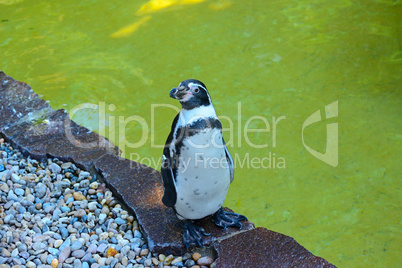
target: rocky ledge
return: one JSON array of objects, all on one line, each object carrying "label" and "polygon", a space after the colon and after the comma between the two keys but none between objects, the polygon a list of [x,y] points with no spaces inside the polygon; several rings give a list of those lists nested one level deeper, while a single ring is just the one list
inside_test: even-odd
[{"label": "rocky ledge", "polygon": [[[17,81],[0,71],[0,135],[16,149],[20,150],[25,157],[42,162],[62,161],[71,163],[79,169],[90,171],[89,175],[93,177],[100,176],[113,194],[127,211],[132,214],[132,221],[137,223],[147,244],[145,248],[160,256],[184,255],[188,257],[181,239],[181,224],[172,211],[161,203],[161,198],[163,190],[159,172],[151,168],[129,160],[119,157],[119,149],[105,138],[72,121],[64,110],[53,110],[47,102],[38,97],[27,84]],[[245,223],[243,229],[231,228],[223,231],[212,224],[210,219],[204,219],[200,223],[211,236],[205,239],[205,250],[192,248],[192,252],[199,251],[206,255],[205,259],[207,263],[212,258],[216,260],[211,266],[220,267],[336,267],[321,258],[315,256],[299,244],[291,237],[262,228],[255,228],[252,222]],[[166,262],[155,263],[157,261],[149,263],[149,266],[162,267],[166,266]],[[202,266],[203,259],[196,255],[197,262],[200,258]]]}]

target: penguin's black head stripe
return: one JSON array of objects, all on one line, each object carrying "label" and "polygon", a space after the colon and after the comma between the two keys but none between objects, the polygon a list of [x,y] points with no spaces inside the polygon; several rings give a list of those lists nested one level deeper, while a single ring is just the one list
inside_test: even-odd
[{"label": "penguin's black head stripe", "polygon": [[194,79],[189,79],[180,83],[178,87],[174,88],[170,91],[170,97],[174,98],[179,100],[185,110],[190,110],[198,107],[211,105],[211,100],[206,87],[201,81]]},{"label": "penguin's black head stripe", "polygon": [[189,88],[188,87],[190,83],[197,84],[204,88],[206,91],[207,89],[207,88],[201,81],[194,79],[188,79],[184,81],[183,81],[179,84],[179,88],[180,86],[184,86],[185,88]]}]

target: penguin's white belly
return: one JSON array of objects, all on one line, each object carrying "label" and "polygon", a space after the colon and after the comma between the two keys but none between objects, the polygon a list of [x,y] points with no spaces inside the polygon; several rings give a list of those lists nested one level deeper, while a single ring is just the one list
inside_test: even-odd
[{"label": "penguin's white belly", "polygon": [[230,172],[226,157],[221,134],[214,131],[208,131],[199,133],[189,138],[184,139],[179,158],[179,167],[176,179],[176,183],[177,199],[175,207],[179,217],[183,219],[201,219],[216,212],[222,205],[225,199],[230,183]]}]

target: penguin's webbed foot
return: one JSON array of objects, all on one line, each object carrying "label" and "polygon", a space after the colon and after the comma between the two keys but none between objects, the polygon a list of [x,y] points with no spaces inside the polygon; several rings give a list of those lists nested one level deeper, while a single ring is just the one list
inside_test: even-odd
[{"label": "penguin's webbed foot", "polygon": [[191,244],[196,244],[201,247],[203,247],[203,236],[208,236],[211,234],[206,233],[204,229],[201,227],[194,224],[190,221],[186,220],[188,221],[184,221],[183,226],[183,242],[187,250]]},{"label": "penguin's webbed foot", "polygon": [[242,225],[240,221],[247,221],[247,218],[244,216],[236,213],[224,211],[221,207],[212,217],[212,221],[218,226],[223,228],[224,231],[227,227],[237,227],[241,229],[242,229]]}]

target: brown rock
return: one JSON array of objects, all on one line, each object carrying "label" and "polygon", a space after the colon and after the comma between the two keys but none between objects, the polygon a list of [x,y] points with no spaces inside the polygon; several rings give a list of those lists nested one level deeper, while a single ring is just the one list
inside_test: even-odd
[{"label": "brown rock", "polygon": [[192,255],[192,259],[195,261],[199,261],[197,260],[201,258],[201,254],[196,252],[197,253],[193,253]]},{"label": "brown rock", "polygon": [[[149,248],[151,252],[178,255],[184,254],[185,250],[182,241],[182,223],[176,216],[172,209],[162,204],[161,199],[163,195],[163,188],[160,173],[153,169],[133,161],[121,158],[115,155],[107,154],[95,162],[95,168],[106,180],[108,188],[112,190],[115,197],[124,202],[132,213],[136,215],[138,222],[147,238]],[[204,236],[204,246],[210,246],[214,240],[239,232],[238,228],[229,227],[225,231],[213,224],[211,218],[206,218],[197,223],[205,229],[207,233],[211,233],[211,236]],[[250,222],[243,223],[243,230],[251,229],[255,226]]]},{"label": "brown rock", "polygon": [[118,252],[113,248],[111,247],[107,250],[106,255],[107,258],[115,256]]},{"label": "brown rock", "polygon": [[58,259],[53,259],[51,262],[51,267],[53,268],[57,268],[57,267],[59,263]]},{"label": "brown rock", "polygon": [[214,247],[218,253],[218,257],[215,262],[216,267],[278,267],[327,267],[325,268],[336,267],[322,258],[316,257],[292,238],[288,236],[259,227],[255,229],[247,231],[221,241],[214,242]]},{"label": "brown rock", "polygon": [[84,196],[79,192],[75,192],[74,191],[73,196],[76,201],[81,201],[86,199],[85,196]]}]

